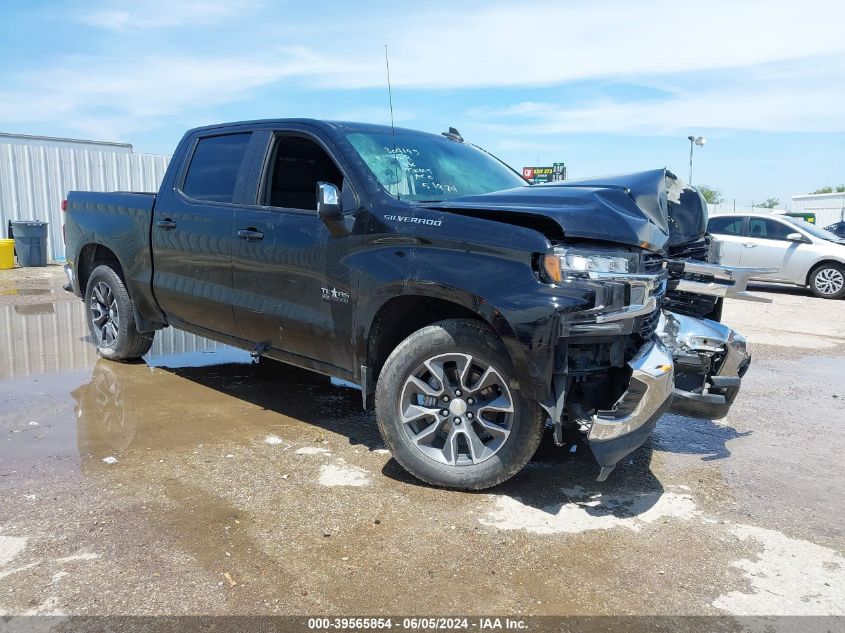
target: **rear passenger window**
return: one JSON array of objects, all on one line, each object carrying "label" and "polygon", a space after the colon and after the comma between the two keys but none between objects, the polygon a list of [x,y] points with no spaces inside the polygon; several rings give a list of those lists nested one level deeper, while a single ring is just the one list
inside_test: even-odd
[{"label": "rear passenger window", "polygon": [[742,231],[743,218],[729,217],[714,217],[709,220],[708,225],[708,233],[723,234],[740,235]]},{"label": "rear passenger window", "polygon": [[194,199],[217,202],[233,202],[237,178],[246,153],[246,149],[252,133],[241,133],[228,135],[202,138],[197,142],[182,188],[183,193]]}]

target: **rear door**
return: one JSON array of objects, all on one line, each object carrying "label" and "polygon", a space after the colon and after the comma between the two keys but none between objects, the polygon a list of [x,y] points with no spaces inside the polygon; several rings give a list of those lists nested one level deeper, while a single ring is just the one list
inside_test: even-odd
[{"label": "rear door", "polygon": [[742,242],[741,267],[769,267],[778,268],[777,272],[759,275],[757,278],[775,281],[783,281],[803,283],[806,272],[805,267],[801,263],[801,249],[807,245],[785,239],[787,235],[798,232],[795,226],[776,219],[751,216],[748,220],[746,234]]},{"label": "rear door", "polygon": [[174,325],[182,322],[220,333],[237,335],[232,305],[232,258],[233,224],[236,207],[243,199],[245,185],[254,147],[252,132],[198,134],[191,142],[183,167],[172,188],[160,192],[155,204],[151,235],[154,260],[153,288],[159,304]]},{"label": "rear door", "polygon": [[[250,182],[256,189],[246,195],[255,203],[238,208],[235,215],[233,258],[235,297],[235,317],[241,338],[287,353],[314,360],[352,372],[354,310],[356,306],[358,275],[350,266],[349,255],[359,249],[362,239],[355,225],[369,217],[359,211],[353,186],[322,140],[309,133],[306,125],[283,130],[268,130],[256,155]],[[344,216],[334,220],[322,220],[316,213],[316,184],[321,181],[333,183],[343,190]]]},{"label": "rear door", "polygon": [[742,252],[744,217],[740,216],[714,216],[708,222],[708,232],[716,236],[721,244],[721,255],[720,264],[728,266],[739,266]]}]

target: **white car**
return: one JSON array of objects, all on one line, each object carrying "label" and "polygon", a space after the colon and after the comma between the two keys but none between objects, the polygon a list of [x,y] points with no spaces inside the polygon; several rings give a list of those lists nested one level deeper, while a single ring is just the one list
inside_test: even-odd
[{"label": "white car", "polygon": [[714,235],[720,243],[719,261],[720,265],[760,268],[777,268],[776,272],[754,274],[750,279],[807,286],[818,298],[839,299],[845,296],[845,240],[830,232],[797,218],[772,214],[726,214],[711,217],[708,223],[708,232]]}]

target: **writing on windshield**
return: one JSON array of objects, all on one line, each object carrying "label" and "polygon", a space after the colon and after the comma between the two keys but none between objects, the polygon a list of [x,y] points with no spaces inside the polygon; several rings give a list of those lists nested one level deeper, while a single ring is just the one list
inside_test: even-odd
[{"label": "writing on windshield", "polygon": [[473,146],[432,135],[411,133],[397,130],[395,137],[389,132],[357,132],[348,134],[347,138],[385,190],[393,196],[407,200],[441,200],[457,196],[483,194],[526,185],[525,181],[511,169],[492,156]]}]

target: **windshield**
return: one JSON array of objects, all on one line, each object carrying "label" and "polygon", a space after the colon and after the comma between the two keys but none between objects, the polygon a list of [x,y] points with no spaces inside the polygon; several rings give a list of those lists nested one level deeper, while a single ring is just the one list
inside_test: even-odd
[{"label": "windshield", "polygon": [[442,137],[397,130],[394,138],[390,132],[357,132],[347,134],[348,140],[387,192],[400,199],[414,201],[438,201],[457,196],[484,194],[527,185],[526,181],[502,162],[476,147]]},{"label": "windshield", "polygon": [[783,219],[818,238],[837,242],[843,239],[833,233],[808,222],[802,219],[788,216],[783,216]]}]

